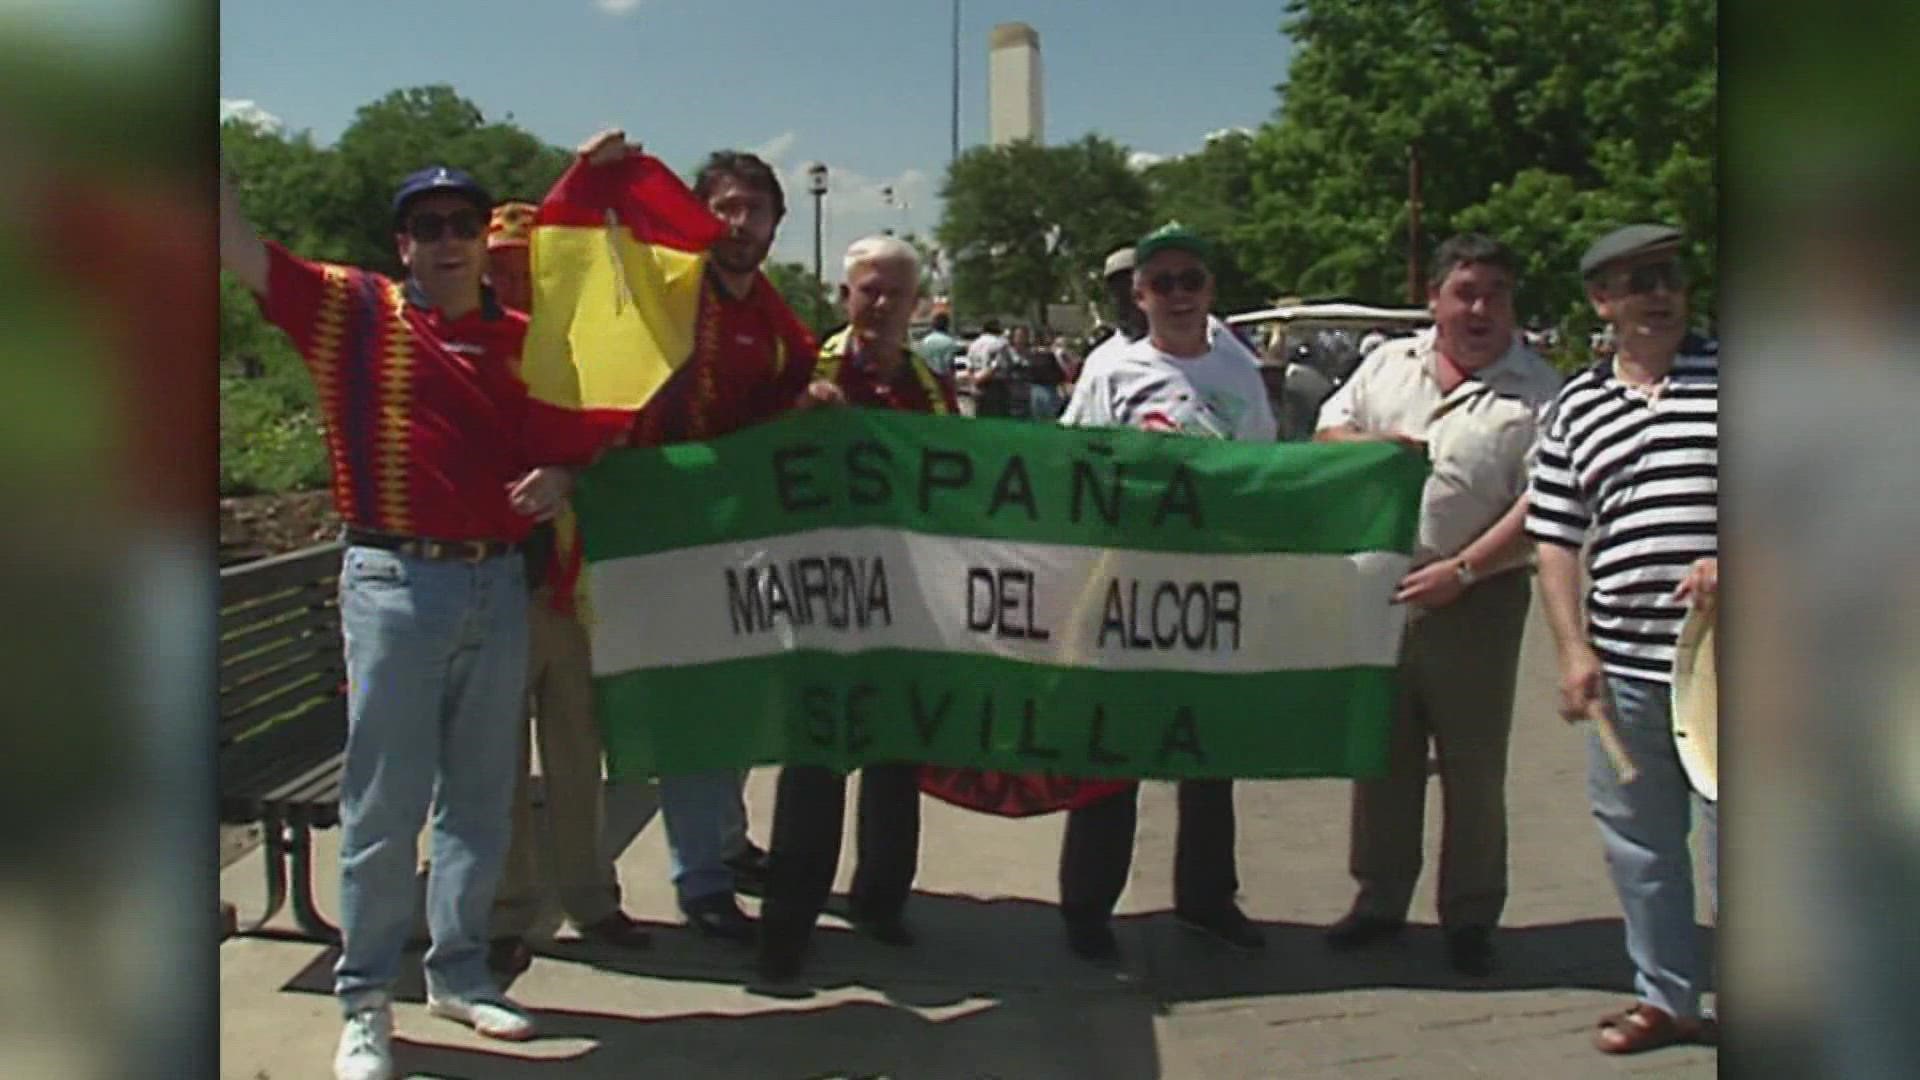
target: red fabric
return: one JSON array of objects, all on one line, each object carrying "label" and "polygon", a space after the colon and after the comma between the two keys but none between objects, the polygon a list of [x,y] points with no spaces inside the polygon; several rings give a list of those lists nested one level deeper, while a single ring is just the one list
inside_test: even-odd
[{"label": "red fabric", "polygon": [[[86,302],[112,350],[111,387],[118,424],[106,437],[115,440],[123,495],[133,506],[204,524],[208,467],[218,458],[216,400],[204,393],[203,365],[218,348],[217,325],[204,315],[214,302],[218,265],[213,246],[205,241],[216,230],[209,203],[192,191],[142,182],[137,186],[120,186],[84,173],[60,172],[23,191],[20,210],[33,255],[83,287]],[[86,357],[70,356],[60,362],[79,365]]]},{"label": "red fabric", "polygon": [[1084,779],[1040,774],[1016,774],[970,768],[923,766],[920,770],[919,789],[946,802],[969,809],[1007,817],[1027,817],[1064,810],[1077,809],[1130,789],[1136,782],[1127,780]]},{"label": "red fabric", "polygon": [[556,464],[583,467],[592,462],[608,447],[619,445],[633,425],[635,414],[629,410],[609,409],[575,409],[530,398],[527,403],[524,436],[529,455],[541,464]]},{"label": "red fabric", "polygon": [[[624,440],[626,445],[646,447],[716,438],[771,419],[791,409],[813,374],[817,352],[814,340],[764,275],[757,275],[746,296],[735,300],[710,279],[702,296],[698,336],[691,356],[635,415],[607,410],[584,415],[533,404],[534,423],[550,414],[558,430],[571,423],[576,438],[594,442],[593,450]],[[547,575],[552,607],[572,615],[585,552],[577,542],[557,544]]]},{"label": "red fabric", "polygon": [[699,336],[689,361],[675,372],[634,419],[629,445],[654,446],[716,438],[771,419],[791,409],[813,374],[817,348],[813,339],[765,276],[757,274],[746,296],[735,300],[708,273],[701,309]]},{"label": "red fabric", "polygon": [[[953,385],[949,377],[924,371],[924,365],[908,351],[892,379],[882,381],[873,368],[860,362],[857,352],[851,352],[837,367],[834,379],[849,405],[934,414],[958,415],[958,406]],[[937,403],[931,399],[925,383],[929,377],[938,384],[941,400]]]},{"label": "red fabric", "polygon": [[449,540],[486,539],[517,541],[526,537],[532,522],[509,509],[506,489],[524,470],[520,438],[528,397],[516,373],[527,317],[497,306],[447,321],[439,311],[409,303],[402,285],[372,272],[306,261],[269,242],[269,289],[260,304],[267,318],[290,334],[314,378],[326,430],[336,509],[348,524],[372,530]]},{"label": "red fabric", "polygon": [[591,165],[579,157],[542,200],[535,227],[605,227],[605,211],[610,207],[637,240],[689,252],[703,251],[726,232],[724,227],[665,164],[648,155],[633,155],[605,165]]}]

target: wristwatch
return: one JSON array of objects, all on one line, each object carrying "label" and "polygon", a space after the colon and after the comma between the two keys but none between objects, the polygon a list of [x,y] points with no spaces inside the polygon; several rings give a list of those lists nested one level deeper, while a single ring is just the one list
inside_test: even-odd
[{"label": "wristwatch", "polygon": [[1455,576],[1462,587],[1470,587],[1477,581],[1477,575],[1471,565],[1463,556],[1455,560]]}]

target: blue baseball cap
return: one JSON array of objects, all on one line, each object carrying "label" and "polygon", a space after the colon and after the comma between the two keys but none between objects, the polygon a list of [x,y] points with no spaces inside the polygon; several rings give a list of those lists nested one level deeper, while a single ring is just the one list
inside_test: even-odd
[{"label": "blue baseball cap", "polygon": [[491,211],[493,201],[489,193],[470,175],[462,171],[441,165],[433,165],[415,172],[404,179],[393,197],[392,206],[396,223],[401,219],[408,203],[420,196],[437,192],[445,192],[463,196],[470,200],[484,216]]}]

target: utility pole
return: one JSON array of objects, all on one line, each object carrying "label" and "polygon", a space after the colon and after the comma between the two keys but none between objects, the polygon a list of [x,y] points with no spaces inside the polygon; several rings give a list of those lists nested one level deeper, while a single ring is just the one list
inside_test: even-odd
[{"label": "utility pole", "polygon": [[1421,207],[1421,184],[1420,161],[1417,143],[1410,142],[1408,146],[1409,220],[1407,288],[1408,302],[1413,305],[1424,305],[1426,292],[1423,285],[1420,267],[1421,233],[1420,213]]},{"label": "utility pole", "polygon": [[951,7],[952,18],[951,37],[952,60],[951,79],[950,153],[949,164],[958,158],[959,147],[960,87],[960,0],[952,0]]}]

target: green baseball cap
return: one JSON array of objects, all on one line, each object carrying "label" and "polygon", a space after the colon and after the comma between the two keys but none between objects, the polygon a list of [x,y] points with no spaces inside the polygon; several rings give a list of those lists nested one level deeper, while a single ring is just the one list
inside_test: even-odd
[{"label": "green baseball cap", "polygon": [[1134,266],[1143,265],[1159,252],[1166,250],[1184,250],[1205,261],[1212,258],[1212,247],[1205,239],[1175,222],[1169,222],[1144,236],[1134,245]]}]

